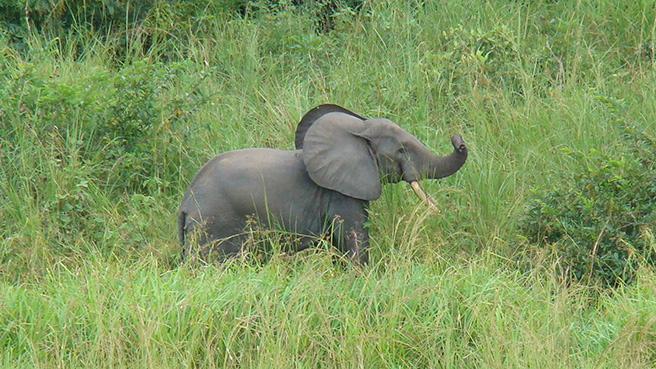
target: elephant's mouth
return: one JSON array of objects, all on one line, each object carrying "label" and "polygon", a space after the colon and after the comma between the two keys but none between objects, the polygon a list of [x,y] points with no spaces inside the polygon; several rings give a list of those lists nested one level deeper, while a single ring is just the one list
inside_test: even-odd
[{"label": "elephant's mouth", "polygon": [[438,211],[437,204],[435,200],[423,190],[418,181],[409,181],[410,185],[413,190],[418,197],[424,202],[428,204],[429,208],[434,211]]}]

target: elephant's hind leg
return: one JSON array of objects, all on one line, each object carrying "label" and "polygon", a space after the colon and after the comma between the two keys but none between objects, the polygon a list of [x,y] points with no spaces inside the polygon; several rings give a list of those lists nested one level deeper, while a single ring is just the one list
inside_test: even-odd
[{"label": "elephant's hind leg", "polygon": [[200,221],[187,216],[187,221],[182,259],[192,262],[198,260],[210,261],[211,260],[222,260],[239,254],[243,249],[243,244],[247,242],[248,236],[248,232],[243,231],[246,226],[246,221],[237,220],[239,217],[228,217],[224,219],[232,219],[231,223],[222,219],[211,218]]}]

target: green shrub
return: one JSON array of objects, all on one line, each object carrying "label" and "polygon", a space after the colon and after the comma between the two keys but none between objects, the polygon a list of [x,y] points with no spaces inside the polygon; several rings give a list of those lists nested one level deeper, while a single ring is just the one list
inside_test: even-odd
[{"label": "green shrub", "polygon": [[[56,1],[42,0],[0,0],[0,29],[17,48],[23,51],[28,49],[24,43],[29,37],[29,33],[47,34],[52,38],[58,37],[62,43],[72,42],[79,37],[101,38],[111,43],[114,57],[121,62],[134,51],[143,54],[153,53],[168,59],[195,34],[209,32],[218,17],[254,17],[274,15],[291,11],[298,8],[311,17],[308,23],[312,25],[317,33],[325,33],[335,28],[335,16],[345,9],[351,10],[361,7],[361,1],[355,0],[280,1],[260,0],[174,0],[118,1],[96,0],[79,1],[73,0]],[[317,42],[316,37],[299,41],[300,45]],[[78,50],[81,55],[86,50]]]},{"label": "green shrub", "polygon": [[[17,266],[10,268],[18,273],[39,260],[38,265],[47,265],[47,257],[70,257],[96,247],[105,255],[122,250],[132,251],[145,247],[145,239],[159,231],[152,225],[152,213],[174,207],[168,201],[178,194],[188,173],[180,173],[198,165],[189,163],[197,156],[194,131],[205,128],[195,123],[195,112],[208,101],[203,91],[207,73],[191,62],[163,64],[140,61],[115,71],[101,66],[76,69],[74,75],[63,62],[61,75],[51,75],[49,67],[40,68],[38,59],[34,64],[26,62],[5,75],[0,72],[0,192],[5,200],[0,206],[0,212],[5,219],[11,219],[0,232],[0,238],[10,239],[0,254],[0,260]],[[151,216],[125,221],[123,217],[132,216],[138,210]]]},{"label": "green shrub", "polygon": [[444,51],[442,57],[447,58],[452,68],[451,73],[463,73],[459,77],[464,77],[470,74],[474,74],[474,79],[468,81],[482,84],[489,80],[503,81],[504,77],[514,76],[515,72],[512,62],[519,58],[520,52],[513,33],[509,28],[503,25],[488,29],[464,29],[460,26],[443,31],[442,36]]},{"label": "green shrub", "polygon": [[169,89],[179,82],[179,75],[184,69],[186,74],[195,67],[189,63],[163,65],[158,63],[152,64],[141,61],[124,68],[110,78],[113,98],[107,102],[102,118],[93,124],[96,155],[101,154],[94,161],[115,163],[106,175],[111,176],[113,186],[132,192],[146,191],[147,179],[162,178],[165,185],[170,178],[175,178],[174,172],[180,165],[180,145],[176,143],[177,135],[185,135],[185,122],[199,106],[205,103],[206,98],[201,91],[200,86],[207,75],[202,69],[190,75],[195,76],[188,90],[171,95]]},{"label": "green shrub", "polygon": [[626,127],[626,156],[614,158],[592,150],[586,159],[581,153],[572,154],[578,159],[591,161],[589,166],[546,193],[536,194],[521,225],[521,232],[532,242],[541,245],[551,245],[559,260],[561,271],[566,278],[606,286],[615,286],[622,283],[631,283],[634,279],[636,266],[640,263],[656,265],[656,246],[653,238],[656,221],[656,140],[644,131],[635,127]]},{"label": "green shrub", "polygon": [[[189,150],[182,145],[190,133],[189,122],[196,110],[206,102],[206,96],[201,90],[207,74],[190,63],[173,63],[167,66],[141,61],[114,72],[103,68],[80,71],[75,79],[45,76],[32,66],[26,65],[18,76],[7,76],[0,90],[0,162],[3,168],[2,175],[10,187],[20,187],[19,181],[28,176],[37,178],[34,183],[36,193],[47,194],[43,200],[49,203],[37,205],[66,215],[61,224],[75,223],[75,219],[68,219],[70,214],[79,214],[82,220],[87,216],[83,209],[87,201],[83,196],[90,184],[106,192],[110,198],[120,198],[123,194],[176,191],[183,177],[179,172],[186,166]],[[14,159],[18,153],[25,153],[34,151],[33,158],[25,167]],[[59,189],[54,193],[46,188],[49,184],[38,178],[60,181]],[[84,173],[66,173],[67,167]]]},{"label": "green shrub", "polygon": [[[29,38],[29,34],[46,34],[50,38],[59,38],[60,42],[76,45],[75,40],[79,38],[103,39],[113,45],[112,51],[116,59],[122,61],[134,51],[145,54],[155,52],[164,56],[170,56],[175,43],[179,44],[186,41],[190,30],[198,30],[212,17],[236,12],[242,4],[242,0],[211,1],[207,0],[156,0],[136,1],[122,0],[118,1],[96,0],[79,1],[75,0],[54,1],[50,0],[0,0],[0,28],[16,48],[24,52],[29,49],[25,43]],[[86,50],[80,49],[77,54],[83,54]]]},{"label": "green shrub", "polygon": [[88,0],[84,1],[70,0],[59,1],[45,0],[0,0],[0,22],[6,25],[37,31],[46,31],[67,30],[77,24],[90,24],[96,31],[116,30],[122,27],[137,24],[149,18],[160,16],[167,13],[175,18],[185,17],[190,18],[204,12],[216,13],[226,11],[235,11],[247,1],[243,0],[228,0],[218,1],[200,0],[186,1],[176,0],[172,1],[160,0],[131,1],[127,0],[110,1],[104,0]]},{"label": "green shrub", "polygon": [[445,92],[456,95],[469,92],[472,88],[489,87],[493,89],[506,88],[512,91],[519,91],[521,87],[521,77],[518,72],[522,53],[512,30],[504,25],[496,25],[487,29],[476,28],[472,29],[459,26],[443,30],[438,38],[439,49],[426,54],[422,63],[427,74],[436,81],[435,85],[444,86]]}]

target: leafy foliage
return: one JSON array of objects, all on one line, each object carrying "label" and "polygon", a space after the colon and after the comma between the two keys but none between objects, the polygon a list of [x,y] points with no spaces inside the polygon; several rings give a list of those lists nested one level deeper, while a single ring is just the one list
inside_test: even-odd
[{"label": "leafy foliage", "polygon": [[[198,109],[204,105],[207,97],[203,91],[206,75],[202,70],[189,74],[193,66],[182,63],[172,63],[166,66],[144,60],[127,66],[115,72],[103,67],[77,70],[74,78],[45,74],[32,63],[23,63],[20,69],[4,77],[0,89],[0,189],[8,200],[1,209],[7,219],[12,219],[1,231],[9,241],[0,253],[0,260],[5,260],[7,265],[17,264],[16,273],[33,266],[35,257],[47,264],[47,258],[36,250],[42,250],[49,257],[64,258],[88,252],[89,245],[103,245],[97,249],[104,255],[143,248],[147,223],[143,208],[158,209],[152,195],[176,192],[185,176],[180,172],[185,168],[195,166],[188,164],[195,149],[184,147],[190,133],[203,127],[190,128],[188,123]],[[141,216],[125,222],[116,217],[117,207],[130,209]]]},{"label": "leafy foliage", "polygon": [[520,58],[521,53],[515,41],[515,36],[511,30],[503,24],[489,29],[466,29],[461,26],[450,28],[442,33],[443,52],[439,54],[439,65],[443,66],[447,75],[451,77],[455,86],[496,85],[509,85],[512,89],[518,82],[517,66],[515,62]]},{"label": "leafy foliage", "polygon": [[187,120],[206,100],[201,88],[206,75],[200,70],[185,92],[179,95],[167,95],[167,90],[178,82],[178,73],[189,66],[184,64],[172,64],[164,66],[143,61],[128,66],[113,74],[104,68],[80,74],[76,80],[64,82],[50,76],[45,78],[35,72],[29,64],[18,79],[8,80],[7,88],[2,91],[7,124],[0,126],[7,149],[21,144],[16,135],[23,130],[25,125],[31,127],[40,141],[58,144],[53,138],[76,134],[86,143],[81,146],[80,159],[88,163],[114,163],[99,168],[100,176],[107,178],[107,184],[110,188],[117,187],[132,191],[143,189],[145,179],[159,176],[174,177],[162,167],[169,160],[175,160],[179,156],[172,142],[176,134],[184,134],[184,127],[181,123]]},{"label": "leafy foliage", "polygon": [[532,242],[539,244],[552,244],[561,262],[562,271],[568,278],[608,286],[633,282],[635,275],[635,266],[641,263],[656,265],[656,248],[653,237],[656,221],[656,140],[637,127],[626,127],[626,155],[617,159],[594,150],[587,155],[577,153],[573,154],[577,160],[582,161],[587,158],[591,161],[587,168],[575,174],[544,194],[536,195],[521,226],[522,233]]}]

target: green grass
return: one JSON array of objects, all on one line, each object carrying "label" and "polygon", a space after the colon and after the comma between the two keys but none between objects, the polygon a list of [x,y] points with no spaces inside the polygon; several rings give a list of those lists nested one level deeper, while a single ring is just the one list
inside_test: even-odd
[{"label": "green grass", "polygon": [[635,287],[593,296],[582,287],[565,287],[547,272],[527,275],[501,267],[493,255],[459,263],[440,262],[430,265],[405,262],[389,270],[373,267],[357,276],[333,265],[329,256],[306,255],[287,260],[276,259],[260,267],[239,264],[190,270],[186,268],[167,268],[151,260],[135,263],[80,262],[74,270],[57,263],[39,283],[3,284],[3,358],[5,365],[31,366],[172,367],[206,366],[211,367],[465,367],[650,367],[654,342],[654,272],[645,272]]},{"label": "green grass", "polygon": [[[83,27],[57,39],[44,34],[32,34],[19,46],[0,32],[0,367],[87,367],[510,368],[647,368],[656,366],[656,271],[647,265],[639,269],[635,283],[609,291],[563,281],[560,263],[547,248],[525,255],[525,250],[539,249],[518,235],[517,226],[534,191],[547,191],[572,174],[594,165],[592,149],[620,159],[624,154],[623,123],[633,124],[656,137],[656,74],[653,51],[656,34],[656,12],[650,2],[574,1],[570,2],[440,1],[413,2],[389,0],[365,3],[359,12],[343,11],[335,19],[335,31],[315,34],[310,11],[286,7],[245,17],[206,13],[191,26],[165,32],[168,12],[149,20],[150,42],[134,32],[99,34]],[[359,272],[334,262],[330,251],[323,250],[201,267],[180,266],[174,216],[186,186],[203,163],[219,152],[246,147],[292,148],[295,125],[307,110],[324,102],[336,103],[365,116],[391,118],[437,153],[449,153],[451,135],[461,132],[471,152],[467,163],[455,176],[422,184],[440,203],[439,214],[430,213],[404,184],[387,185],[370,210],[371,264]],[[516,262],[529,258],[531,268]]]}]

